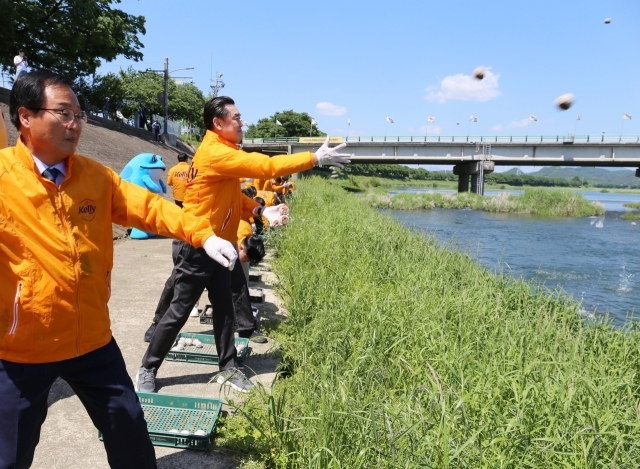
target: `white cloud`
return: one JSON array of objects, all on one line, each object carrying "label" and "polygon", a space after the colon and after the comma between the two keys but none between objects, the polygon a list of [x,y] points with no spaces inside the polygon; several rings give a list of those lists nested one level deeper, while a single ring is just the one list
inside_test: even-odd
[{"label": "white cloud", "polygon": [[425,131],[427,131],[428,135],[440,135],[442,131],[442,130],[441,126],[435,125],[425,125],[420,128],[420,130],[421,134],[425,134]]},{"label": "white cloud", "polygon": [[527,118],[517,121],[513,121],[506,127],[511,128],[523,128],[528,126],[530,122],[531,121]]},{"label": "white cloud", "polygon": [[490,71],[490,68],[486,68],[484,79],[479,80],[470,75],[466,75],[461,73],[443,78],[439,85],[433,85],[426,88],[426,92],[425,99],[429,101],[436,101],[444,104],[448,100],[475,101],[487,101],[498,97],[501,93],[498,89],[499,74],[495,74]]},{"label": "white cloud", "polygon": [[501,125],[503,124],[499,124],[492,126],[492,130],[495,131],[501,131],[505,128]]},{"label": "white cloud", "polygon": [[319,102],[316,106],[320,114],[330,116],[340,116],[345,115],[347,111],[346,107],[336,105],[332,103],[328,102]]}]

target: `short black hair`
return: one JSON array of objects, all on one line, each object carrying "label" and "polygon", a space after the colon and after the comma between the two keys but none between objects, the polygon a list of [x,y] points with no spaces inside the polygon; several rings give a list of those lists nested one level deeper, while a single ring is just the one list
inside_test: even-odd
[{"label": "short black hair", "polygon": [[188,157],[186,153],[179,153],[177,156],[178,161],[181,162],[186,161]]},{"label": "short black hair", "polygon": [[242,241],[242,245],[245,252],[250,262],[254,264],[260,262],[264,258],[265,254],[265,249],[263,240],[258,236],[252,235],[247,237]]},{"label": "short black hair", "polygon": [[221,96],[219,97],[215,97],[211,99],[205,104],[203,116],[205,128],[208,130],[213,130],[213,119],[216,118],[224,119],[228,113],[227,105],[236,105],[232,98],[225,96]]},{"label": "short black hair", "polygon": [[72,88],[73,82],[70,78],[47,70],[39,70],[21,74],[14,84],[10,94],[10,120],[18,131],[21,127],[18,110],[21,107],[32,109],[40,108],[44,105],[45,95],[45,88],[49,86],[64,86]]},{"label": "short black hair", "polygon": [[264,199],[261,197],[254,197],[254,200],[260,204],[260,205],[264,207],[266,203]]},{"label": "short black hair", "polygon": [[242,191],[247,197],[252,198],[256,196],[257,195],[257,191],[254,186],[249,186],[243,189],[242,190]]}]

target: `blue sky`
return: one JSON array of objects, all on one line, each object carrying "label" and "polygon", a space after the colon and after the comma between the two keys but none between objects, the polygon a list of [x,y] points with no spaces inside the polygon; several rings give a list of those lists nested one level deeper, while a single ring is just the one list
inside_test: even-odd
[{"label": "blue sky", "polygon": [[[171,70],[195,66],[195,70],[174,74],[192,76],[195,84],[208,94],[211,73],[221,72],[226,86],[221,92],[234,98],[246,121],[253,122],[287,109],[309,113],[318,121],[320,129],[332,135],[345,135],[350,118],[349,135],[424,135],[428,115],[436,118],[428,129],[429,135],[466,135],[471,114],[479,120],[471,125],[470,135],[562,135],[570,133],[597,135],[619,135],[624,123],[624,135],[640,135],[640,96],[637,89],[640,78],[640,4],[637,0],[603,1],[455,1],[443,2],[402,0],[371,2],[349,1],[245,1],[235,2],[143,0],[123,0],[117,7],[131,14],[145,15],[147,34],[142,37],[144,60],[138,63],[121,58],[102,66],[98,73],[115,72],[125,67],[162,69],[164,57],[169,57]],[[563,112],[554,107],[553,100],[565,92],[576,96],[573,108]],[[489,70],[483,81],[474,80],[471,73],[479,65]],[[385,117],[393,117],[394,124],[386,124]],[[634,117],[623,122],[623,112]],[[537,122],[529,121],[529,115],[537,116]]]}]

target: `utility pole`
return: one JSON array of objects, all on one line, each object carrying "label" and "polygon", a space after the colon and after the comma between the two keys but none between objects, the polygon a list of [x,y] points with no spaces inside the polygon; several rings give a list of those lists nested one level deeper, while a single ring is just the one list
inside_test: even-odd
[{"label": "utility pole", "polygon": [[169,69],[169,59],[165,57],[164,66],[164,94],[163,99],[164,103],[164,136],[166,137],[168,134],[168,91]]}]

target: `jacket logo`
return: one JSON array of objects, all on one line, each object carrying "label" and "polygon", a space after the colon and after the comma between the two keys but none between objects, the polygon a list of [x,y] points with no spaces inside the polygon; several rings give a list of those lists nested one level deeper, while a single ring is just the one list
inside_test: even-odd
[{"label": "jacket logo", "polygon": [[196,177],[198,173],[198,169],[197,169],[192,166],[191,166],[188,173],[188,177],[187,182],[192,182]]},{"label": "jacket logo", "polygon": [[89,199],[85,199],[80,202],[78,210],[79,215],[86,221],[91,221],[95,218],[96,207],[93,200]]}]

